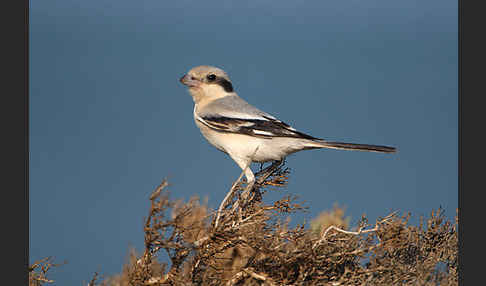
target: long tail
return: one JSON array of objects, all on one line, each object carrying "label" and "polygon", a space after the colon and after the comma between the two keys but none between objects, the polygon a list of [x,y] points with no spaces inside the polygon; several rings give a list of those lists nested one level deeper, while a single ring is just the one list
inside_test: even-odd
[{"label": "long tail", "polygon": [[340,142],[318,141],[313,141],[314,145],[308,147],[315,148],[327,148],[345,150],[353,150],[373,152],[388,153],[395,153],[397,148],[393,147],[376,145],[361,144],[349,143]]}]

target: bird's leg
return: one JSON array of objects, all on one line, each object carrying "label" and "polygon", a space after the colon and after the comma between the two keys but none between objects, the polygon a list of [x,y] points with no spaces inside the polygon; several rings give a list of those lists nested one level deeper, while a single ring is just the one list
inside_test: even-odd
[{"label": "bird's leg", "polygon": [[[259,178],[257,180],[256,178],[253,182],[252,187],[256,184],[257,185],[261,185],[268,177],[272,175],[275,170],[281,165],[285,158],[282,159],[273,161],[272,164],[261,170],[254,176]],[[246,200],[247,200],[246,196],[245,199]]]},{"label": "bird's leg", "polygon": [[255,183],[255,177],[251,169],[249,168],[248,167],[245,171],[245,176],[247,180],[247,186],[245,189],[244,193],[250,192],[253,188]]},{"label": "bird's leg", "polygon": [[[255,182],[255,176],[250,168],[251,162],[252,162],[255,155],[259,148],[260,147],[257,147],[250,158],[243,159],[240,157],[236,156],[232,156],[231,152],[229,155],[240,167],[245,175],[247,181],[247,185],[242,194],[240,198],[234,203],[232,207],[232,211],[236,211],[236,209],[240,208],[240,199],[243,203],[247,198],[249,192],[253,189]],[[240,211],[238,215],[241,216],[241,208]]]},{"label": "bird's leg", "polygon": [[[239,200],[238,198],[234,204],[233,203],[232,210],[233,212],[238,210],[237,216],[238,216],[240,222],[241,220],[241,206],[245,205],[249,192],[253,187],[255,183],[255,177],[253,173],[249,167],[250,161],[245,169],[244,167],[243,170],[237,182],[236,181],[234,187],[241,178],[244,173],[247,180],[247,186],[244,190]],[[234,188],[232,186],[232,190],[230,190],[230,193],[232,193]],[[218,213],[218,217],[217,222],[219,219],[219,211]],[[226,196],[229,197],[229,194]]]},{"label": "bird's leg", "polygon": [[245,172],[245,176],[247,180],[247,186],[243,194],[243,198],[245,201],[248,196],[248,193],[253,189],[255,182],[255,177],[252,171],[249,166],[253,160],[259,148],[259,146],[258,145],[255,149],[255,150],[250,158],[249,162],[250,162],[244,170]]}]

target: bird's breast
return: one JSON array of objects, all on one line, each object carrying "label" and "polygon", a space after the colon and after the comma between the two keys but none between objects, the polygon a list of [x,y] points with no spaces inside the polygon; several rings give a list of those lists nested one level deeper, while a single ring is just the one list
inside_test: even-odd
[{"label": "bird's breast", "polygon": [[225,146],[225,141],[219,133],[218,135],[219,132],[213,130],[208,127],[200,122],[196,119],[195,120],[196,126],[199,128],[201,133],[209,143],[215,147],[219,150],[224,152],[227,153]]}]

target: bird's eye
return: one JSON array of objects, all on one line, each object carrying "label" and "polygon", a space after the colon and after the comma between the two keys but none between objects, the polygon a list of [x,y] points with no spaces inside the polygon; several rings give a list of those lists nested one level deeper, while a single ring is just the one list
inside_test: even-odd
[{"label": "bird's eye", "polygon": [[208,81],[212,81],[216,80],[216,75],[212,74],[211,74],[207,75],[207,77]]}]

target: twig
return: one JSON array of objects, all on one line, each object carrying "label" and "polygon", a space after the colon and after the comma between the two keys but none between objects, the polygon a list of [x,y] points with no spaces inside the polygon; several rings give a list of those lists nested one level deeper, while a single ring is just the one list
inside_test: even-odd
[{"label": "twig", "polygon": [[256,176],[262,174],[259,178],[257,182],[259,185],[263,183],[284,161],[284,159],[280,160],[277,160],[272,163],[272,164],[256,174]]},{"label": "twig", "polygon": [[[283,161],[284,160],[279,160],[281,161],[274,161],[272,164],[256,174],[255,176],[260,176],[255,182],[256,185],[260,185],[270,176],[276,171]],[[248,203],[247,196],[247,191],[249,190],[245,190],[245,191],[242,195],[242,200],[245,204]],[[239,201],[237,201],[233,207],[233,210],[237,210],[236,209],[239,205]]]},{"label": "twig", "polygon": [[378,230],[378,225],[374,225],[376,226],[372,229],[362,230],[362,228],[359,229],[359,231],[347,231],[339,228],[333,225],[329,227],[328,227],[324,233],[322,237],[322,239],[325,239],[326,236],[329,231],[333,229],[343,233],[348,234],[359,235],[363,233],[373,232]]},{"label": "twig", "polygon": [[[31,283],[31,281],[43,282],[48,283],[53,283],[54,281],[55,280],[48,279],[47,276],[46,276],[51,267],[56,267],[62,265],[60,264],[55,264],[51,262],[53,258],[50,256],[39,260],[35,262],[34,263],[33,265],[29,266],[29,283]],[[35,272],[35,270],[39,267],[40,267],[40,269],[39,273]],[[66,263],[65,261],[63,264]]]},{"label": "twig", "polygon": [[[226,201],[230,198],[232,197],[237,185],[240,181],[242,177],[250,166],[252,162],[255,155],[259,148],[259,146],[257,146],[251,157],[249,161],[236,181],[235,181],[230,190],[220,205],[215,223],[215,228],[219,227],[218,226],[221,213],[224,207],[226,207]],[[255,179],[251,182],[247,182],[249,183],[245,189],[244,194],[245,194],[252,189],[255,183]],[[234,211],[238,208],[239,204],[239,200],[238,199],[233,206],[232,211]]]},{"label": "twig", "polygon": [[156,199],[160,194],[163,189],[168,186],[168,183],[166,179],[164,179],[161,183],[157,188],[157,189],[153,191],[149,199],[152,201]]},{"label": "twig", "polygon": [[258,274],[253,271],[254,270],[250,268],[246,268],[241,271],[235,274],[232,279],[227,282],[226,285],[228,286],[236,284],[238,281],[248,276],[250,276],[255,279],[261,281],[265,282],[272,286],[276,284],[272,283],[271,279],[262,274]]},{"label": "twig", "polygon": [[88,282],[87,286],[95,286],[96,284],[96,282],[98,278],[99,273],[97,272],[95,272],[93,277],[89,283]]},{"label": "twig", "polygon": [[210,237],[208,236],[204,236],[206,237],[201,238],[193,243],[195,247],[199,247],[200,246],[206,241],[210,239]]},{"label": "twig", "polygon": [[[160,246],[153,249],[151,249],[152,243],[157,240],[157,236],[153,239],[150,232],[152,230],[151,226],[152,220],[157,211],[156,203],[156,199],[160,196],[161,192],[169,185],[167,180],[165,178],[161,183],[152,193],[149,198],[151,202],[151,206],[149,211],[149,215],[146,219],[144,227],[145,235],[144,240],[145,238],[145,250],[143,256],[137,260],[137,264],[141,264],[142,262],[145,264],[151,264],[151,257],[154,253],[160,249]],[[148,239],[149,236],[152,239]]]},{"label": "twig", "polygon": [[166,283],[169,278],[169,274],[165,274],[165,275],[157,277],[152,277],[145,282],[144,285],[159,285],[163,283]]},{"label": "twig", "polygon": [[[247,268],[242,270],[244,271],[254,278],[258,280],[265,281],[269,282],[266,276],[259,274],[258,274]],[[269,284],[273,285],[272,283]]]},{"label": "twig", "polygon": [[34,270],[41,264],[45,262],[47,262],[53,258],[50,256],[48,257],[46,257],[35,262],[34,263],[34,264],[29,267],[29,271],[33,271]]},{"label": "twig", "polygon": [[226,205],[227,200],[231,197],[232,197],[236,187],[242,178],[246,170],[249,166],[252,163],[250,162],[243,170],[236,181],[233,184],[230,190],[227,194],[226,196],[221,203],[217,213],[217,215],[214,228],[217,228],[219,223],[220,216],[223,209]]},{"label": "twig", "polygon": [[34,277],[36,278],[32,278],[37,281],[49,283],[53,283],[55,281],[53,280],[42,277]]},{"label": "twig", "polygon": [[363,230],[364,227],[360,227],[358,231],[347,231],[337,227],[333,225],[329,226],[326,230],[322,235],[320,239],[315,243],[314,244],[312,248],[314,249],[321,243],[326,240],[326,237],[329,231],[334,230],[347,234],[358,235],[365,233],[373,232],[378,231],[379,228],[381,224],[382,223],[386,222],[392,218],[396,213],[397,212],[393,212],[393,213],[387,216],[380,221],[376,223],[374,228],[371,229]]},{"label": "twig", "polygon": [[237,273],[233,276],[233,278],[229,280],[226,284],[226,286],[230,286],[235,284],[244,277],[249,275],[246,272],[242,271],[241,271]]}]

